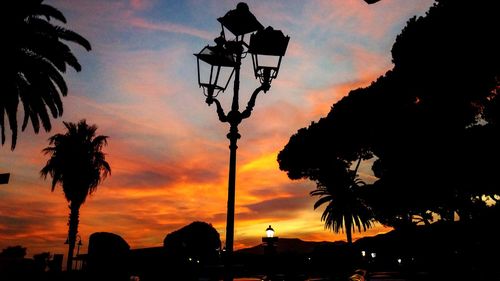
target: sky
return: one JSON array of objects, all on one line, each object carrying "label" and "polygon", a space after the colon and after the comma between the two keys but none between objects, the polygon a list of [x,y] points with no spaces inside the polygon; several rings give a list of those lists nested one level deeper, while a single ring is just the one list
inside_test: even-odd
[{"label": "sky", "polygon": [[[225,240],[229,143],[226,137],[229,127],[218,120],[214,105],[207,106],[202,90],[198,86],[195,54],[220,34],[221,27],[217,19],[236,6],[239,1],[219,0],[166,1],[162,0],[93,0],[79,1],[47,0],[44,2],[62,10],[68,24],[54,22],[79,33],[91,42],[92,50],[88,53],[80,46],[68,43],[84,68],[80,73],[70,69],[64,74],[69,88],[68,96],[63,98],[64,112],[63,117],[53,120],[53,130],[35,135],[31,127],[19,134],[17,148],[12,152],[8,141],[0,150],[0,173],[11,173],[9,185],[0,185],[0,249],[10,246],[21,245],[28,248],[28,256],[45,251],[66,254],[67,223],[69,210],[60,185],[51,193],[50,179],[45,180],[38,175],[48,158],[41,153],[51,135],[64,132],[62,121],[77,122],[82,119],[98,126],[97,134],[109,136],[109,145],[103,149],[113,172],[80,209],[79,233],[83,243],[81,253],[87,252],[88,238],[93,232],[113,232],[123,237],[132,248],[161,246],[166,235],[194,221],[211,223]],[[316,184],[307,180],[292,181],[279,168],[276,158],[293,134],[327,114],[333,104],[354,89],[367,86],[376,78],[392,68],[390,52],[393,42],[409,18],[425,14],[433,0],[385,0],[369,6],[362,0],[286,0],[258,1],[246,1],[251,11],[264,26],[272,26],[291,38],[277,78],[267,93],[259,95],[251,117],[241,123],[238,130],[242,136],[238,143],[236,185],[235,249],[258,245],[268,225],[272,225],[279,237],[292,237],[310,241],[332,241],[345,240],[345,233],[336,234],[324,228],[321,218],[322,209],[313,210],[315,199],[308,196]],[[249,56],[242,61],[240,97],[240,107],[244,108],[253,90],[260,85],[253,75],[251,60]],[[391,230],[378,225],[366,232],[353,234],[354,239]],[[232,96],[232,82],[228,91],[218,96],[227,112]],[[374,180],[368,165],[363,165],[360,171],[363,179]]]}]

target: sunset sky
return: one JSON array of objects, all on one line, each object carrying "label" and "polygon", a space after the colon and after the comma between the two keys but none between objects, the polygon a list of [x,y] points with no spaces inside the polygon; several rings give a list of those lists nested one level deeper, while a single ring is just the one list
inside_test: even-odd
[{"label": "sunset sky", "polygon": [[[225,240],[229,143],[226,137],[228,125],[218,120],[214,105],[208,107],[197,83],[195,54],[220,34],[220,25],[217,19],[236,6],[239,1],[207,0],[166,1],[160,0],[90,0],[80,1],[48,0],[44,2],[62,10],[68,21],[66,27],[80,33],[91,42],[93,49],[89,53],[77,45],[70,45],[84,68],[79,74],[71,69],[65,74],[70,92],[64,99],[64,116],[53,121],[52,132],[35,135],[31,127],[19,135],[16,150],[10,151],[10,139],[0,150],[0,173],[11,172],[9,185],[0,185],[0,250],[8,246],[21,245],[28,248],[28,256],[45,251],[66,254],[68,206],[60,187],[50,192],[50,180],[43,180],[38,174],[48,158],[41,153],[50,136],[63,131],[62,121],[76,122],[83,118],[99,127],[97,133],[109,136],[109,145],[104,149],[113,172],[81,208],[79,231],[85,245],[80,252],[86,252],[90,233],[104,231],[119,234],[134,248],[161,246],[165,235],[194,221],[204,221],[212,224]],[[258,244],[268,225],[272,225],[279,237],[293,237],[311,241],[330,241],[345,240],[345,235],[325,230],[320,219],[322,210],[313,210],[314,198],[308,197],[315,184],[307,180],[291,181],[278,167],[277,154],[297,130],[326,115],[332,105],[352,89],[369,85],[371,81],[392,68],[390,49],[397,35],[410,17],[423,14],[433,4],[433,0],[385,0],[369,6],[362,0],[275,0],[269,1],[247,1],[251,11],[264,26],[270,25],[291,37],[279,74],[268,93],[259,95],[253,114],[239,126],[242,137],[238,142],[236,192],[235,249]],[[259,85],[251,69],[251,58],[242,60],[240,107],[244,108],[251,92]],[[388,231],[378,226],[365,233],[355,233],[353,238]],[[231,85],[230,90],[220,96],[223,104],[228,108],[232,92]],[[361,171],[366,179],[370,180],[370,171],[366,165]]]}]

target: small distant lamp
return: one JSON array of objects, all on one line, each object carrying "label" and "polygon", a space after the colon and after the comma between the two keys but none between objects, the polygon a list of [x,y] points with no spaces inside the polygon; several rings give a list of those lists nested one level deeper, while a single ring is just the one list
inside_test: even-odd
[{"label": "small distant lamp", "polygon": [[221,37],[215,38],[216,46],[206,46],[199,53],[195,55],[197,58],[198,81],[199,87],[203,88],[204,95],[207,97],[206,102],[210,105],[213,101],[213,97],[216,97],[221,91],[224,92],[228,85],[234,72],[234,68],[236,65],[233,55],[225,49],[224,44],[225,40]]},{"label": "small distant lamp", "polygon": [[274,233],[275,233],[273,228],[272,228],[270,224],[269,226],[266,230],[266,234],[267,238],[272,238],[274,237]]},{"label": "small distant lamp", "polygon": [[248,52],[252,54],[252,58],[255,77],[260,80],[262,85],[270,85],[272,80],[277,77],[281,63],[282,57],[285,55],[290,37],[284,35],[282,31],[276,30],[269,26],[266,29],[260,30],[251,35],[249,48]]},{"label": "small distant lamp", "polygon": [[372,252],[371,255],[372,258],[376,258],[376,253],[374,252]]},{"label": "small distant lamp", "polygon": [[273,228],[272,228],[270,224],[269,226],[266,230],[266,237],[263,237],[262,240],[264,248],[264,251],[266,255],[274,255],[276,252],[277,244],[279,239],[276,235],[275,237],[275,232]]},{"label": "small distant lamp", "polygon": [[365,257],[366,256],[366,252],[367,251],[363,250],[361,252],[362,257]]}]

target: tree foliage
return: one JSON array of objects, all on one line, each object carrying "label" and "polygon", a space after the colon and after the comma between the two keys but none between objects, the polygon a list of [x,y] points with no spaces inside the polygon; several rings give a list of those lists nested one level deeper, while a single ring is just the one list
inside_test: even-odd
[{"label": "tree foliage", "polygon": [[17,139],[18,127],[17,113],[20,102],[24,111],[24,116],[21,129],[24,131],[30,121],[35,133],[39,133],[40,124],[46,131],[50,131],[51,127],[50,115],[54,118],[62,116],[63,108],[61,96],[67,96],[68,88],[62,75],[69,66],[77,71],[81,71],[81,66],[66,42],[73,42],[83,47],[88,51],[91,49],[90,43],[78,33],[54,24],[54,20],[66,23],[65,17],[58,9],[43,3],[43,0],[23,0],[21,1],[10,1],[2,17],[2,24],[4,28],[1,52],[3,56],[3,70],[0,82],[3,88],[0,98],[0,125],[2,146],[5,142],[5,130],[7,126],[6,121],[12,133],[11,149],[15,148]]},{"label": "tree foliage", "polygon": [[205,222],[195,221],[190,224],[168,234],[164,239],[164,247],[167,252],[172,258],[186,260],[190,258],[196,259],[203,263],[212,263],[217,260],[219,251],[221,247],[221,243],[218,231],[212,225]]},{"label": "tree foliage", "polygon": [[363,195],[375,212],[378,220],[384,224],[397,227],[409,223],[416,217],[428,221],[430,212],[437,213],[443,220],[451,220],[455,211],[459,214],[461,219],[473,219],[485,205],[483,196],[487,195],[493,198],[500,196],[500,186],[495,176],[499,169],[500,151],[498,133],[500,56],[498,43],[494,40],[500,26],[496,14],[500,7],[498,1],[482,1],[478,3],[462,0],[438,0],[424,16],[410,19],[394,43],[392,50],[394,68],[367,87],[354,90],[334,105],[328,115],[310,126],[299,130],[280,153],[278,159],[281,169],[287,172],[290,179],[307,178],[322,184],[322,178],[335,178],[342,175],[336,167],[348,167],[358,154],[365,153],[364,158],[376,156],[372,169],[378,179]]},{"label": "tree foliage", "polygon": [[49,139],[50,146],[43,149],[43,153],[50,156],[50,157],[40,172],[41,176],[45,178],[49,175],[53,178],[51,186],[53,192],[57,184],[61,185],[65,196],[69,204],[70,209],[68,239],[69,245],[68,264],[67,269],[71,270],[73,251],[78,231],[79,217],[79,209],[89,195],[96,191],[99,184],[112,172],[109,164],[105,159],[105,155],[102,150],[103,146],[107,145],[107,140],[108,136],[96,135],[97,126],[87,124],[85,118],[77,123],[63,122],[67,131],[63,134],[56,134]]},{"label": "tree foliage", "polygon": [[22,259],[26,256],[27,250],[27,248],[19,245],[15,245],[17,246],[9,246],[5,248],[0,252],[0,256],[1,258],[16,259]]}]

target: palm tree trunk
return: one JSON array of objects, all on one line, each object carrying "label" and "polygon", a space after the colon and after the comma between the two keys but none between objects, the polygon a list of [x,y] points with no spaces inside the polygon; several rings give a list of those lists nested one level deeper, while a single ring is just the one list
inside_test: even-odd
[{"label": "palm tree trunk", "polygon": [[349,216],[344,217],[345,221],[345,225],[346,235],[348,245],[351,245],[352,243],[352,216],[349,215]]},{"label": "palm tree trunk", "polygon": [[75,246],[76,238],[77,232],[78,234],[79,214],[80,204],[76,204],[72,202],[70,205],[69,227],[68,236],[69,247],[68,252],[67,267],[67,271],[71,271],[72,270],[73,258],[73,254]]},{"label": "palm tree trunk", "polygon": [[358,169],[359,169],[360,164],[362,160],[362,157],[361,154],[356,165],[354,172],[354,177],[356,177]]},{"label": "palm tree trunk", "polygon": [[[350,245],[352,245],[352,215],[348,214],[350,215],[344,217],[345,223],[345,227],[347,242]],[[353,175],[352,181],[354,182],[355,179],[361,162],[362,161],[362,157],[361,154],[357,162]]]}]

